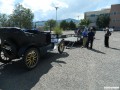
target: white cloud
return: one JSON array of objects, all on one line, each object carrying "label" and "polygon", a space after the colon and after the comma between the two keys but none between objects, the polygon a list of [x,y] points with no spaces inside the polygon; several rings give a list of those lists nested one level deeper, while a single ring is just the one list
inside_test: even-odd
[{"label": "white cloud", "polygon": [[64,7],[64,8],[68,7],[66,3],[54,0],[30,0],[32,1],[28,0],[23,0],[23,2],[21,4],[25,7],[32,9],[33,12],[40,10],[44,12],[46,12],[50,10],[53,10],[55,5],[57,5],[59,7]]},{"label": "white cloud", "polygon": [[95,12],[96,11],[104,9],[110,9],[111,7],[111,5],[107,5],[109,6],[105,6],[96,8]]},{"label": "white cloud", "polygon": [[84,13],[74,12],[70,12],[72,13],[66,13],[61,15],[60,18],[63,19],[72,18],[78,20],[84,19]]},{"label": "white cloud", "polygon": [[52,18],[51,14],[53,14],[55,10],[54,6],[55,7],[56,6],[60,8],[60,9],[63,8],[68,8],[68,5],[64,2],[56,0],[23,0],[21,3],[24,7],[29,8],[31,9],[35,16],[35,20],[44,19],[44,20],[47,19]]},{"label": "white cloud", "polygon": [[79,15],[79,19],[83,19],[84,17],[84,12],[100,10],[106,8],[110,8],[111,4],[119,3],[119,0],[112,0],[114,1],[110,0],[0,0],[0,13],[11,14],[14,8],[15,3],[19,3],[19,2],[26,8],[30,8],[34,14],[35,16],[34,20],[45,20],[52,19],[54,18],[55,20],[55,14],[56,14],[54,6],[55,7],[59,7],[58,13],[57,16],[58,14],[58,19],[72,18],[77,19]]},{"label": "white cloud", "polygon": [[80,13],[78,16],[80,17],[77,19],[81,20],[79,19],[84,19],[84,13]]},{"label": "white cloud", "polygon": [[0,0],[0,12],[3,13],[7,14],[11,14],[14,8],[14,1],[16,0]]},{"label": "white cloud", "polygon": [[52,5],[53,7],[57,7],[55,6],[62,8],[68,8],[68,5],[64,2],[57,1],[53,0]]},{"label": "white cloud", "polygon": [[73,18],[77,20],[85,19],[84,18],[84,13],[73,13],[71,16],[71,18]]},{"label": "white cloud", "polygon": [[32,1],[28,0],[23,0],[22,5],[25,7],[29,8],[34,12],[42,9],[43,11],[47,11],[51,9],[50,4],[51,1],[50,0],[46,2],[46,0],[40,1],[42,0],[30,0]]}]

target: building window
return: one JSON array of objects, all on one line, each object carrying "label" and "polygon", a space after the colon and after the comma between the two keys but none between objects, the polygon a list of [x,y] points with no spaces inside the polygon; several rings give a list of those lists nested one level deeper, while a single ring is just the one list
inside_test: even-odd
[{"label": "building window", "polygon": [[119,20],[116,21],[120,22],[120,18]]},{"label": "building window", "polygon": [[120,19],[115,18],[115,19],[112,20],[112,22],[120,22]]},{"label": "building window", "polygon": [[116,12],[114,12],[114,15],[116,15]]},{"label": "building window", "polygon": [[120,14],[120,12],[116,12],[116,14]]},{"label": "building window", "polygon": [[107,16],[111,16],[110,15],[109,13],[107,13],[103,15]]},{"label": "building window", "polygon": [[113,15],[112,11],[110,14],[111,15]]},{"label": "building window", "polygon": [[114,22],[115,22],[115,19],[111,20]]},{"label": "building window", "polygon": [[104,16],[104,14],[100,14],[100,16]]},{"label": "building window", "polygon": [[92,14],[89,16],[94,17],[95,17],[95,14]]}]

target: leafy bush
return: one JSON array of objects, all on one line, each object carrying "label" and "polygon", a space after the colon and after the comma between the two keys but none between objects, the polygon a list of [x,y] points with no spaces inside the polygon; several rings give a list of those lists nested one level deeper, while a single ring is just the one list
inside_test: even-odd
[{"label": "leafy bush", "polygon": [[53,30],[54,34],[56,34],[61,35],[63,31],[63,29],[61,29],[61,28],[57,26],[58,27],[54,27]]}]

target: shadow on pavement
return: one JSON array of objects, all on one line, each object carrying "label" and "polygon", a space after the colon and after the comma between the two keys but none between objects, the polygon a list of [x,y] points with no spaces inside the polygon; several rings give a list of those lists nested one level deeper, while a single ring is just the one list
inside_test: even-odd
[{"label": "shadow on pavement", "polygon": [[95,49],[89,49],[92,51],[103,54],[107,54],[105,53]]},{"label": "shadow on pavement", "polygon": [[3,66],[4,67],[0,69],[0,90],[2,89],[3,90],[32,90],[30,89],[36,85],[36,84],[44,74],[47,74],[52,67],[53,67],[51,63],[53,62],[58,63],[62,68],[62,64],[66,64],[66,62],[64,61],[60,61],[60,58],[64,58],[69,56],[69,54],[65,53],[61,54],[57,53],[50,52],[52,53],[47,53],[40,61],[37,67],[30,71],[27,71],[22,64],[21,60],[17,61],[15,61],[11,64],[10,64]]},{"label": "shadow on pavement", "polygon": [[110,49],[119,50],[120,50],[120,49],[111,47],[109,47]]},{"label": "shadow on pavement", "polygon": [[94,38],[96,39],[94,40],[102,40],[100,39]]}]

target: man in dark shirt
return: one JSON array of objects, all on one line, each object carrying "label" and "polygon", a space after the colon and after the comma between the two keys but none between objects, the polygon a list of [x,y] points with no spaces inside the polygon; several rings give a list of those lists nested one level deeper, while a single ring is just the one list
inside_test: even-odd
[{"label": "man in dark shirt", "polygon": [[93,31],[93,30],[92,28],[88,34],[88,39],[87,44],[87,48],[89,48],[89,42],[90,44],[90,49],[92,49],[93,43],[94,38],[95,34]]},{"label": "man in dark shirt", "polygon": [[109,37],[111,34],[111,33],[108,28],[106,30],[104,42],[105,47],[108,47],[109,49]]}]

